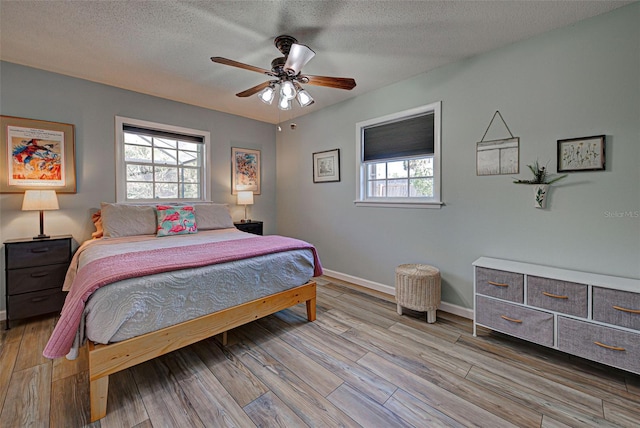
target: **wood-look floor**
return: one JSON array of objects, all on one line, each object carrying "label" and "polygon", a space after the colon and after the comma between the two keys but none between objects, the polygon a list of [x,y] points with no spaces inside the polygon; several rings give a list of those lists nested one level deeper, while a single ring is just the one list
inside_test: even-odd
[{"label": "wood-look floor", "polygon": [[107,417],[89,425],[89,389],[86,357],[72,361],[43,359],[41,352],[57,318],[48,317],[15,323],[15,327],[0,333],[0,427],[226,427],[305,427],[309,426],[384,427],[531,427],[640,426],[640,377],[484,330],[474,339],[470,321],[439,311],[437,324],[426,324],[424,314],[397,315],[394,303],[355,290],[329,278],[319,278],[317,322],[307,323],[304,304],[285,310],[229,332],[229,345],[224,348],[212,338],[111,376]]}]

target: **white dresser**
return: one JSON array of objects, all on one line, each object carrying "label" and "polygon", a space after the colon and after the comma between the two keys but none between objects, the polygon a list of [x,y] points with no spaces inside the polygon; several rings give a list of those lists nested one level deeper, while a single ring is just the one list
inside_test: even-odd
[{"label": "white dresser", "polygon": [[474,337],[478,325],[591,360],[635,373],[640,374],[640,280],[588,273],[506,260],[482,257],[474,262]]}]

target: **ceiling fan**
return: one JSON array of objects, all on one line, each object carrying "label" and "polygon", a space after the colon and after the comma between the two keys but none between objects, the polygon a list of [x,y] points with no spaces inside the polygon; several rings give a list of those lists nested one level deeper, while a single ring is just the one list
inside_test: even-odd
[{"label": "ceiling fan", "polygon": [[313,104],[314,100],[300,84],[306,84],[340,89],[351,90],[356,86],[355,80],[351,78],[305,75],[301,74],[302,67],[306,64],[315,56],[315,52],[305,45],[299,44],[293,36],[281,35],[275,38],[274,43],[283,56],[275,58],[271,63],[271,70],[269,70],[221,57],[210,57],[213,62],[261,73],[272,77],[272,79],[236,94],[239,97],[248,97],[257,93],[260,99],[267,104],[271,104],[275,96],[277,86],[279,86],[279,91],[280,96],[278,105],[281,110],[291,110],[291,101],[295,98],[299,103],[303,107]]}]

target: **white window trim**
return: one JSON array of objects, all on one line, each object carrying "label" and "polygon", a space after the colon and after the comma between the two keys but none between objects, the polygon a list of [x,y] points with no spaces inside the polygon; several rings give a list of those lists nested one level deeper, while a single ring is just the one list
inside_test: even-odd
[{"label": "white window trim", "polygon": [[211,172],[209,166],[208,154],[210,151],[210,132],[147,121],[124,117],[119,116],[115,116],[115,136],[116,180],[116,202],[121,203],[157,203],[157,200],[148,200],[130,201],[126,199],[126,179],[124,153],[124,136],[123,125],[128,125],[180,134],[189,135],[203,138],[204,142],[203,153],[203,168],[202,197],[199,201],[211,201],[211,189],[209,184],[211,181]]},{"label": "white window trim", "polygon": [[[439,209],[444,204],[441,199],[441,100],[430,104],[368,120],[356,123],[356,199],[353,203],[357,206],[368,207],[409,208],[434,208]],[[362,161],[363,155],[363,143],[364,129],[371,126],[401,120],[429,112],[434,112],[434,138],[433,175],[434,183],[433,190],[434,194],[433,198],[366,198],[366,164]]]}]

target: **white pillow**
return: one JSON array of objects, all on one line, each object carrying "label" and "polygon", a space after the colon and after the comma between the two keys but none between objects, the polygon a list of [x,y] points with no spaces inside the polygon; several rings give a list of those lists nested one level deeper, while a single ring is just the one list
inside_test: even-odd
[{"label": "white pillow", "polygon": [[202,203],[200,204],[194,204],[195,217],[198,230],[208,230],[228,228],[233,228],[234,226],[227,204]]},{"label": "white pillow", "polygon": [[157,231],[157,227],[155,207],[151,205],[133,205],[123,204],[101,203],[101,213],[104,232],[104,237],[119,237],[137,235],[154,235]]}]

